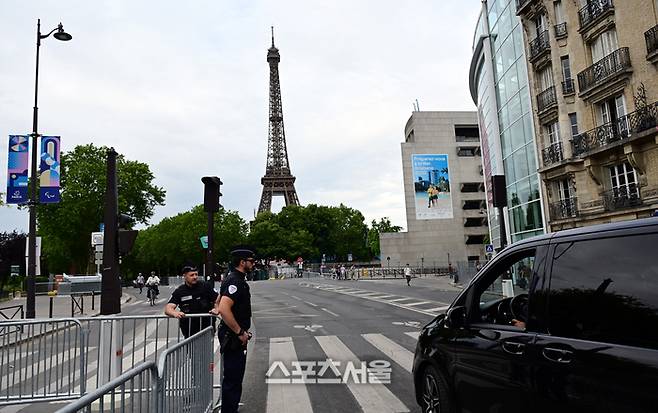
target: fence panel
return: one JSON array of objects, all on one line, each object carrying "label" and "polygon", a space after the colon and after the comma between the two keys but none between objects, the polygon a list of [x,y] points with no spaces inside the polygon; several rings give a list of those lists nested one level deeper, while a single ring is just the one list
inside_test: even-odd
[{"label": "fence panel", "polygon": [[197,412],[211,412],[213,407],[213,372],[214,368],[213,355],[213,329],[209,326],[188,339],[169,348],[162,353],[158,365],[160,385],[160,407],[157,412],[180,412],[184,411]]},{"label": "fence panel", "polygon": [[80,322],[73,319],[58,319],[56,320],[37,320],[3,321],[0,325],[0,405],[46,401],[67,400],[79,397],[85,392],[85,381],[81,379],[86,363],[86,353],[84,349],[85,333]]},{"label": "fence panel", "polygon": [[76,401],[58,410],[57,413],[91,412],[125,412],[148,413],[157,411],[158,377],[156,366],[152,360],[141,364],[129,370],[95,390],[87,394]]}]

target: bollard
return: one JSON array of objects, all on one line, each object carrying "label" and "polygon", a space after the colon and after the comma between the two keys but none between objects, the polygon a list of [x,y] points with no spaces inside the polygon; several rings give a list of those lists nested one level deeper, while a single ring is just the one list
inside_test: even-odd
[{"label": "bollard", "polygon": [[96,292],[92,291],[92,300],[91,309],[94,310],[95,308],[95,293]]}]

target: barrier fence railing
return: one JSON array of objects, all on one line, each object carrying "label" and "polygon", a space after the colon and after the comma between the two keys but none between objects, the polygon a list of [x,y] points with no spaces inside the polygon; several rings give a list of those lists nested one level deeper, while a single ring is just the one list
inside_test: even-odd
[{"label": "barrier fence railing", "polygon": [[212,391],[199,391],[199,389],[213,389],[213,373],[214,369],[213,354],[213,329],[209,327],[164,351],[160,357],[158,365],[159,383],[159,412],[180,412],[184,411],[197,412],[211,412],[213,407]]},{"label": "barrier fence railing", "polygon": [[57,413],[92,412],[169,412],[210,412],[213,408],[212,392],[214,363],[212,339],[214,335],[212,327],[208,327],[162,352],[156,365],[154,361],[146,361],[134,367],[95,390],[57,411]]},{"label": "barrier fence railing", "polygon": [[16,305],[10,306],[0,308],[0,320],[5,319],[5,320],[20,319],[24,319],[24,310],[23,305]]},{"label": "barrier fence railing", "polygon": [[[81,344],[85,342],[85,332],[80,321],[72,319],[58,319],[54,320],[34,320],[4,321],[0,323],[0,405],[44,401],[68,400],[79,397],[85,392],[86,381],[80,378],[86,364],[86,352]],[[43,356],[50,353],[50,357]]]},{"label": "barrier fence railing", "polygon": [[[0,321],[0,405],[73,399],[81,396],[86,391],[97,389],[114,378],[145,362],[156,362],[160,354],[203,328],[217,324],[217,317],[209,314],[189,314],[181,321],[164,315],[87,317],[74,319],[15,321]],[[210,348],[214,348],[212,336],[205,337]],[[216,389],[221,385],[217,380]]]}]

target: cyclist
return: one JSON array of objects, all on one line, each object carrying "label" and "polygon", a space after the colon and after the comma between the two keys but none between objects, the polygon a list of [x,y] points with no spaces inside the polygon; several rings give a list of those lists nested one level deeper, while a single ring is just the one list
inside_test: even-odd
[{"label": "cyclist", "polygon": [[150,275],[145,284],[148,289],[147,292],[147,297],[150,299],[152,296],[154,302],[159,294],[159,288],[160,280],[153,270]]}]

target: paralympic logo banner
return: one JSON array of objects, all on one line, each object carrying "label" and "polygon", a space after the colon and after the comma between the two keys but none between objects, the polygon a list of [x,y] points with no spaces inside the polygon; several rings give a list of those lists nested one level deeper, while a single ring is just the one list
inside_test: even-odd
[{"label": "paralympic logo banner", "polygon": [[9,204],[25,204],[28,200],[28,155],[29,135],[9,135],[8,170],[8,178],[6,202]]},{"label": "paralympic logo banner", "polygon": [[40,203],[56,203],[60,201],[60,154],[60,136],[44,136],[41,138],[40,171]]}]

